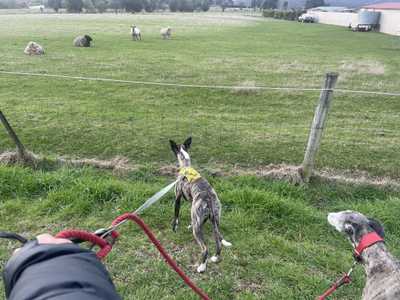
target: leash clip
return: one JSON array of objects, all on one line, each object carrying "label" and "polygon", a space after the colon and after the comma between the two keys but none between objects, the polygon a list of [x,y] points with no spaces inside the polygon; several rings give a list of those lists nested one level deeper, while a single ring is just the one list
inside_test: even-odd
[{"label": "leash clip", "polygon": [[94,234],[99,237],[106,240],[110,245],[114,245],[119,235],[118,234],[116,231],[112,230],[112,228],[100,228],[95,231]]}]

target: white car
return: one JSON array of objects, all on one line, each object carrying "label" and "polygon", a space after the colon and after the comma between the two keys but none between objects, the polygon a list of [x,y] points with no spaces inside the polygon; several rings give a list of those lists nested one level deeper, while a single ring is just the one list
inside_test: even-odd
[{"label": "white car", "polygon": [[313,16],[309,14],[305,13],[301,15],[298,19],[299,22],[308,23],[314,23],[315,21],[315,20],[314,16]]}]

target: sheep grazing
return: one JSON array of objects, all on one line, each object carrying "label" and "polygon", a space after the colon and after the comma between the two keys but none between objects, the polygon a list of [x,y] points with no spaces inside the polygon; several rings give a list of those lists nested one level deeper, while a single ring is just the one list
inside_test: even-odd
[{"label": "sheep grazing", "polygon": [[90,36],[86,35],[82,36],[79,36],[74,39],[73,44],[76,47],[90,47],[91,41],[93,41],[93,40]]},{"label": "sheep grazing", "polygon": [[164,39],[170,39],[171,37],[172,29],[169,27],[165,28],[162,28],[160,31],[161,37]]},{"label": "sheep grazing", "polygon": [[30,41],[26,47],[24,51],[25,54],[30,55],[43,55],[44,53],[44,48],[40,45],[35,42],[31,41]]},{"label": "sheep grazing", "polygon": [[131,26],[131,33],[132,39],[138,41],[136,40],[141,40],[141,32],[139,28],[135,25]]}]

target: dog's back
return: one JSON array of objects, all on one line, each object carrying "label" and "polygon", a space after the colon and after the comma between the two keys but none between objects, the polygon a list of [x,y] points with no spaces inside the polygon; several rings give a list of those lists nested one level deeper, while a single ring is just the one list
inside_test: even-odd
[{"label": "dog's back", "polygon": [[192,202],[192,206],[194,205],[204,207],[201,218],[217,216],[219,219],[220,215],[220,210],[221,206],[220,201],[215,191],[206,179],[202,177],[190,183],[186,178],[187,177],[182,177],[177,184],[177,193],[182,192],[182,193],[186,200]]},{"label": "dog's back", "polygon": [[383,244],[374,246],[379,249],[373,251],[370,256],[369,260],[372,262],[373,266],[367,269],[367,281],[363,291],[363,300],[385,300],[400,299],[400,262],[390,254],[386,248]]}]

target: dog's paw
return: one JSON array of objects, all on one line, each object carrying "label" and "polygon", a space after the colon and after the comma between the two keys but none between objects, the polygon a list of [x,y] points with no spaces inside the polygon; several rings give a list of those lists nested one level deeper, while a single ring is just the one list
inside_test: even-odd
[{"label": "dog's paw", "polygon": [[231,247],[232,245],[233,244],[223,239],[221,242],[223,246],[227,247]]},{"label": "dog's paw", "polygon": [[207,267],[206,263],[203,263],[199,265],[197,269],[198,274],[199,273],[203,273],[205,272]]},{"label": "dog's paw", "polygon": [[217,263],[221,261],[221,258],[218,256],[212,256],[210,260],[215,263]]}]

